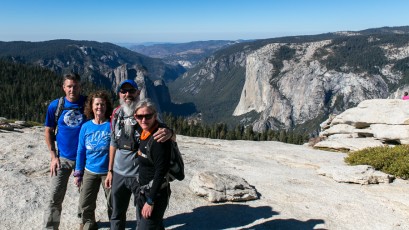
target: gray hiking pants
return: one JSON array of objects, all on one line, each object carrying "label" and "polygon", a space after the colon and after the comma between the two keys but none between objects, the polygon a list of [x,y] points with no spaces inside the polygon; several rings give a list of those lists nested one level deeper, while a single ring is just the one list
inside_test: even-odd
[{"label": "gray hiking pants", "polygon": [[50,196],[47,207],[44,214],[44,229],[52,229],[57,230],[59,227],[62,208],[62,204],[66,193],[68,181],[71,174],[75,166],[75,162],[64,158],[60,158],[60,169],[57,170],[57,175],[51,177],[50,192]]},{"label": "gray hiking pants", "polygon": [[98,228],[96,224],[95,217],[96,202],[100,187],[102,184],[107,202],[107,207],[108,220],[110,220],[112,212],[111,197],[111,189],[106,188],[104,184],[106,178],[106,174],[95,174],[85,170],[83,178],[83,182],[81,187],[80,198],[80,208],[82,212],[82,222],[84,225],[83,230],[96,229]]},{"label": "gray hiking pants", "polygon": [[[135,177],[125,177],[121,175],[114,172],[113,175],[111,191],[112,197],[112,202],[113,210],[111,218],[111,230],[124,230],[126,226],[126,214],[132,194],[134,194],[135,199],[135,195],[134,193],[139,185],[136,175]],[[138,225],[138,218],[136,222],[136,225]],[[138,209],[137,212],[138,214]]]}]

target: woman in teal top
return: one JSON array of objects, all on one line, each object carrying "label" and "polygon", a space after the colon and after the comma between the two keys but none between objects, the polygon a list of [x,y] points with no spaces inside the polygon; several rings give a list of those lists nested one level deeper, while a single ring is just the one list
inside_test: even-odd
[{"label": "woman in teal top", "polygon": [[89,96],[85,106],[85,114],[90,120],[83,124],[80,131],[75,170],[74,174],[75,178],[74,182],[80,189],[80,205],[83,229],[98,229],[95,219],[96,202],[100,184],[104,189],[107,202],[108,217],[110,218],[112,212],[112,208],[110,204],[110,189],[106,188],[104,184],[105,179],[108,172],[110,136],[110,124],[109,119],[112,112],[112,104],[107,93],[103,91],[97,91]]}]

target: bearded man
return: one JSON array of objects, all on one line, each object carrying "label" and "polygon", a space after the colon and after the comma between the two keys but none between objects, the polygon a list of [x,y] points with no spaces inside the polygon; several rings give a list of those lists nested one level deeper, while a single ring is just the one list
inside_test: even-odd
[{"label": "bearded man", "polygon": [[[118,90],[120,101],[120,105],[113,112],[111,120],[111,134],[110,151],[108,173],[105,182],[106,187],[111,188],[112,204],[112,214],[110,222],[112,230],[125,229],[126,221],[126,215],[131,195],[136,191],[139,184],[137,180],[138,176],[138,160],[136,156],[139,146],[139,139],[141,130],[134,117],[134,112],[136,105],[139,100],[140,91],[134,80],[125,80],[119,85]],[[162,142],[172,138],[174,132],[169,129],[163,124],[160,125],[162,126],[154,135],[155,140]],[[134,199],[137,194],[134,194]],[[137,219],[138,222],[138,214]]]}]

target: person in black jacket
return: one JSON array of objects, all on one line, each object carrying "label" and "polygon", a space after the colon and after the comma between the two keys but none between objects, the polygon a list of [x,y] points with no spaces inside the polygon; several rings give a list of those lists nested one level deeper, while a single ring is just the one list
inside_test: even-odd
[{"label": "person in black jacket", "polygon": [[[108,173],[105,182],[106,188],[111,188],[112,206],[112,214],[110,222],[111,230],[124,230],[126,227],[126,215],[132,193],[134,196],[134,202],[136,194],[135,191],[139,189],[138,177],[139,169],[137,154],[139,147],[139,138],[141,129],[134,117],[134,112],[137,104],[140,99],[140,90],[134,80],[127,79],[121,82],[118,88],[118,95],[120,99],[120,105],[113,111],[111,119],[111,137],[109,162],[108,169]],[[173,136],[173,132],[163,124],[153,136],[159,142],[168,140]],[[137,220],[137,226],[139,221]]]},{"label": "person in black jacket", "polygon": [[168,202],[170,194],[170,187],[166,176],[169,170],[170,163],[171,139],[164,142],[157,142],[151,135],[157,131],[159,123],[157,119],[157,111],[155,105],[149,99],[145,99],[138,102],[135,110],[134,117],[142,129],[143,130],[140,137],[140,143],[138,153],[140,193],[137,203],[140,216],[140,221],[138,227],[139,230],[150,229],[164,229],[163,218]]}]

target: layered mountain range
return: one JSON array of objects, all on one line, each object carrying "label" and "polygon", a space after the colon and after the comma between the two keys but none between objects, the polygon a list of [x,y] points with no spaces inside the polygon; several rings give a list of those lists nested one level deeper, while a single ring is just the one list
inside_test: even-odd
[{"label": "layered mountain range", "polygon": [[[59,73],[74,71],[79,73],[86,78],[109,89],[115,90],[120,81],[124,79],[135,79],[144,89],[144,96],[155,98],[163,110],[195,117],[208,124],[222,122],[227,123],[232,127],[236,125],[252,125],[255,131],[290,129],[311,134],[318,134],[319,124],[331,114],[338,114],[366,99],[400,97],[409,87],[409,27],[386,27],[354,32],[341,32],[316,35],[287,37],[241,42],[222,42],[208,54],[195,65],[186,70],[180,62],[176,63],[146,56],[113,44],[87,41],[57,40],[42,42],[0,42],[0,58],[5,58],[15,62],[39,65]],[[196,63],[198,56],[185,56],[187,62]],[[185,49],[182,53],[194,54],[193,50]],[[213,43],[209,41],[208,46],[212,48]]]},{"label": "layered mountain range", "polygon": [[21,41],[11,42],[0,42],[0,58],[19,63],[40,66],[52,70],[60,75],[69,72],[76,72],[80,74],[83,79],[87,79],[95,84],[110,90],[116,91],[117,87],[122,80],[126,79],[134,79],[142,89],[142,96],[153,98],[160,106],[166,108],[171,106],[170,98],[166,83],[175,79],[186,70],[182,66],[165,64],[162,60],[149,57],[110,43],[102,43],[91,41],[57,40],[37,42],[25,42]]},{"label": "layered mountain range", "polygon": [[399,97],[408,86],[409,74],[409,42],[408,27],[394,27],[352,32],[333,33],[311,36],[301,36],[263,40],[237,44],[218,51],[179,78],[170,85],[172,100],[179,102],[193,102],[201,113],[202,119],[213,122],[222,121],[233,124],[253,125],[254,131],[264,131],[270,129],[293,129],[310,133],[317,133],[319,123],[326,119],[329,114],[337,114],[356,105],[365,99]]},{"label": "layered mountain range", "polygon": [[136,45],[130,45],[128,46],[130,50],[143,54],[150,57],[158,58],[162,59],[165,63],[174,64],[179,64],[186,68],[191,68],[197,64],[201,60],[209,56],[213,53],[218,50],[229,46],[237,43],[244,42],[241,40],[234,41],[224,40],[211,40],[209,41],[197,41],[185,43],[172,43],[150,44],[146,45],[142,44]]}]

